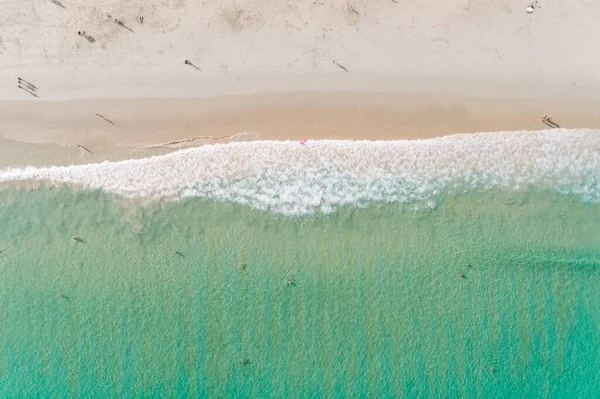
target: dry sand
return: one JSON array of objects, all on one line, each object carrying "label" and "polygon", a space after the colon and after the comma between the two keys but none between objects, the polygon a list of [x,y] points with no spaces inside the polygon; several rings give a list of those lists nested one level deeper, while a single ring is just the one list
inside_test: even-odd
[{"label": "dry sand", "polygon": [[[307,1],[265,0],[248,1],[132,0],[119,4],[112,1],[34,0],[0,1],[0,167],[25,164],[86,162],[160,153],[180,146],[253,139],[345,138],[358,139],[422,138],[461,132],[544,129],[539,118],[548,113],[564,127],[600,127],[600,56],[590,45],[600,34],[600,2],[543,0],[531,15],[525,13],[526,1],[438,0]],[[37,98],[17,87],[18,75],[37,86]],[[94,37],[93,43],[76,34],[79,29]],[[171,142],[167,149],[143,149]],[[198,69],[184,64],[183,59],[188,57]],[[115,124],[97,116],[98,112]],[[117,17],[125,26],[114,23]],[[91,154],[76,145],[91,149]]]}]

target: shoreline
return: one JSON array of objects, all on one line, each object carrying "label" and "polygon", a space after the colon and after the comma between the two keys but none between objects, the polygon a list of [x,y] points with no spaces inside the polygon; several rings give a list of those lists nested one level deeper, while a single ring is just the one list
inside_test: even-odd
[{"label": "shoreline", "polygon": [[104,99],[69,101],[0,101],[0,118],[3,122],[0,132],[0,168],[75,164],[138,158],[163,154],[174,150],[208,144],[255,140],[277,140],[326,139],[369,140],[425,139],[461,133],[544,130],[549,128],[540,121],[542,116],[548,114],[563,128],[600,128],[600,101],[572,101],[483,98],[447,95],[371,93],[312,93],[268,94],[206,98]]},{"label": "shoreline", "polygon": [[520,192],[533,188],[575,196],[586,202],[600,203],[600,197],[593,171],[599,167],[600,130],[580,129],[553,129],[535,132],[525,131],[452,135],[428,140],[364,141],[326,140],[309,141],[303,145],[295,141],[256,141],[209,145],[170,153],[159,157],[51,168],[22,168],[0,171],[0,182],[24,182],[28,185],[33,181],[79,186],[91,191],[100,190],[124,198],[140,198],[144,200],[177,200],[188,196],[244,204],[259,210],[272,210],[278,213],[295,215],[318,212],[330,213],[341,206],[351,204],[361,205],[379,201],[421,204],[428,207],[435,206],[439,194],[446,190],[450,193],[496,191]]}]

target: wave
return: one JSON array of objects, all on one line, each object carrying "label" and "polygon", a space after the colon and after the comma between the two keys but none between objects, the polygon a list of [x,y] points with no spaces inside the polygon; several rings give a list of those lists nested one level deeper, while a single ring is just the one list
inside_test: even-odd
[{"label": "wave", "polygon": [[30,179],[76,184],[89,189],[101,189],[124,197],[174,200],[187,197],[199,197],[245,204],[253,208],[291,215],[300,215],[318,212],[329,213],[344,205],[363,207],[373,202],[404,203],[419,202],[435,206],[435,199],[445,191],[488,190],[493,189],[520,190],[532,186],[578,196],[588,202],[600,202],[600,131],[587,129],[568,130],[554,129],[545,131],[464,134],[425,140],[385,141],[339,141],[327,140],[309,141],[302,145],[298,142],[260,141],[212,145],[188,149],[151,158],[62,167],[11,169],[0,172],[0,183]]}]

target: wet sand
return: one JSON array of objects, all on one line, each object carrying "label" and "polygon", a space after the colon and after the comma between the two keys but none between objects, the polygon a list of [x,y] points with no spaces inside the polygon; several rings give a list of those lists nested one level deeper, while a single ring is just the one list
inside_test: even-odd
[{"label": "wet sand", "polygon": [[[496,98],[482,98],[421,94],[296,93],[208,98],[91,100],[42,102],[23,102],[9,101],[0,103],[0,116],[3,128],[0,149],[0,167],[33,165],[72,164],[143,157],[161,154],[177,149],[207,144],[254,140],[347,139],[385,140],[430,138],[459,133],[548,129],[541,119],[547,113],[563,128],[600,128],[600,107],[593,101],[512,100]],[[96,115],[98,112],[112,123]]]}]

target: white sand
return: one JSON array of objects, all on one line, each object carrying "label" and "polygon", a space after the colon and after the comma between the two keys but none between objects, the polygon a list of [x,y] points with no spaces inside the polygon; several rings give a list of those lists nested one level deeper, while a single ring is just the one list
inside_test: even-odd
[{"label": "white sand", "polygon": [[[274,0],[236,1],[159,0],[97,1],[61,0],[65,9],[48,0],[0,0],[0,99],[33,99],[16,87],[16,77],[21,76],[37,85],[42,100],[62,100],[82,98],[198,97],[250,93],[307,91],[336,91],[449,92],[457,94],[515,97],[540,97],[591,99],[600,99],[600,55],[594,48],[594,42],[600,35],[600,2],[591,0],[542,0],[533,14],[525,14],[526,0],[404,0],[306,1]],[[76,34],[83,29],[96,39],[91,44]],[[135,34],[117,25],[105,13],[123,21]],[[202,71],[183,65],[184,56],[195,63]],[[334,59],[351,71],[347,73],[332,63]],[[143,25],[136,22],[136,16],[145,16]]]},{"label": "white sand", "polygon": [[[211,142],[249,132],[251,138],[329,137],[334,138],[378,138],[425,137],[460,132],[546,128],[538,119],[547,112],[566,127],[600,127],[600,54],[595,49],[595,41],[600,35],[600,2],[591,0],[541,0],[533,14],[526,14],[527,0],[406,0],[306,1],[272,0],[240,1],[149,0],[107,1],[60,0],[62,7],[49,0],[0,0],[0,140],[0,156],[18,153],[8,148],[11,140],[67,146],[86,145],[102,151],[111,146],[143,146],[200,136]],[[37,99],[16,86],[18,75],[38,86]],[[258,93],[283,93],[288,99],[280,106],[279,97],[238,97]],[[95,116],[96,111],[116,121],[114,127]],[[76,34],[81,29],[96,39],[92,44]],[[40,160],[19,156],[19,164]],[[183,64],[186,57],[202,70]],[[134,32],[114,23],[116,17]],[[87,157],[76,150],[77,162]],[[137,23],[137,16],[144,16],[144,24]],[[19,155],[30,151],[19,146]],[[478,98],[491,101],[480,106]],[[366,93],[389,93],[390,97]],[[151,103],[149,98],[163,98]],[[54,153],[55,147],[43,151]]]}]

